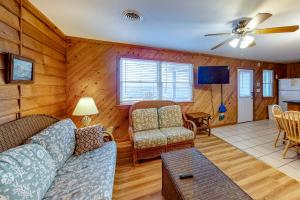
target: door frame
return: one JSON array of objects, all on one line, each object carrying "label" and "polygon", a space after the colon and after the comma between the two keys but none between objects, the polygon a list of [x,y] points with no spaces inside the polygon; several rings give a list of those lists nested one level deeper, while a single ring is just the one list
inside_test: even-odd
[{"label": "door frame", "polygon": [[256,82],[255,71],[257,71],[253,68],[249,67],[250,68],[244,67],[237,67],[236,70],[236,124],[240,123],[238,121],[238,109],[239,99],[238,101],[239,95],[239,84],[238,79],[239,81],[239,75],[238,71],[241,70],[252,70],[253,72],[253,84],[252,82],[253,86],[253,121],[256,121],[255,113],[255,109],[256,93]]}]

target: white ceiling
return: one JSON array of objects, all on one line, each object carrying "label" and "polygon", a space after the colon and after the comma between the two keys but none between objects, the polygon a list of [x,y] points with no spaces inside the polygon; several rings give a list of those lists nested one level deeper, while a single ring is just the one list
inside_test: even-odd
[{"label": "white ceiling", "polygon": [[[66,35],[117,42],[164,48],[197,52],[248,59],[286,63],[300,61],[300,31],[290,33],[255,36],[257,46],[249,49],[233,49],[227,44],[216,50],[211,51],[210,48],[226,39],[226,36],[210,37],[204,37],[204,34],[231,31],[231,25],[230,21],[243,17],[254,17],[257,12],[268,12],[274,15],[258,27],[263,28],[274,26],[295,25],[300,25],[300,0],[50,0],[32,0],[30,1],[55,23]],[[143,17],[143,21],[139,22],[133,22],[127,21],[122,18],[122,11],[126,9],[133,9],[139,11]]]}]

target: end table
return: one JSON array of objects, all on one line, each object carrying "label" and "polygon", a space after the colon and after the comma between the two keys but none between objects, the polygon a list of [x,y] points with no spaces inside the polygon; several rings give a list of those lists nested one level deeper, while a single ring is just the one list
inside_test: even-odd
[{"label": "end table", "polygon": [[210,120],[212,119],[210,114],[202,112],[196,112],[194,113],[186,113],[186,115],[188,118],[188,119],[192,121],[196,124],[197,128],[197,132],[203,132],[203,131],[208,133],[208,137],[209,136],[211,135]]}]

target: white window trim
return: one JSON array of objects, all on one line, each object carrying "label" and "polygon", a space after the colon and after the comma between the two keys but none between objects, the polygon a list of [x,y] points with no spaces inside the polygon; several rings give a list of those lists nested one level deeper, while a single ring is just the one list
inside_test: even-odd
[{"label": "white window trim", "polygon": [[121,57],[119,58],[118,67],[118,79],[117,84],[118,98],[117,100],[119,105],[131,105],[138,101],[126,102],[122,102],[122,95],[123,95],[121,91],[122,90],[121,85],[122,77],[121,79],[122,73],[121,60],[124,59],[131,59],[149,61],[158,62],[158,79],[159,81],[157,83],[158,90],[158,94],[159,98],[156,100],[163,100],[162,95],[162,84],[163,82],[161,77],[162,73],[162,63],[168,63],[173,64],[171,63],[178,64],[183,64],[189,65],[191,66],[190,75],[190,81],[191,95],[189,100],[185,101],[176,101],[174,102],[181,103],[188,103],[193,102],[194,94],[193,87],[194,83],[194,79],[193,75],[194,75],[193,71],[194,69],[194,65],[190,63],[172,62],[156,60],[148,59],[133,58],[127,57]]}]

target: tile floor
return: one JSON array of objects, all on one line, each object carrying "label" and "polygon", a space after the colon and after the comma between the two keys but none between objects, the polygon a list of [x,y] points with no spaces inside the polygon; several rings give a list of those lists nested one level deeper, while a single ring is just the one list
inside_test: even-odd
[{"label": "tile floor", "polygon": [[282,142],[282,138],[281,137],[277,147],[278,148],[274,148],[274,141],[277,134],[277,130],[273,121],[265,120],[250,122],[216,128],[212,129],[212,134],[222,139],[245,152],[268,164],[277,169],[299,181],[300,181],[300,156],[298,156],[295,148],[290,148],[285,159],[282,159],[282,154],[284,146]]}]

